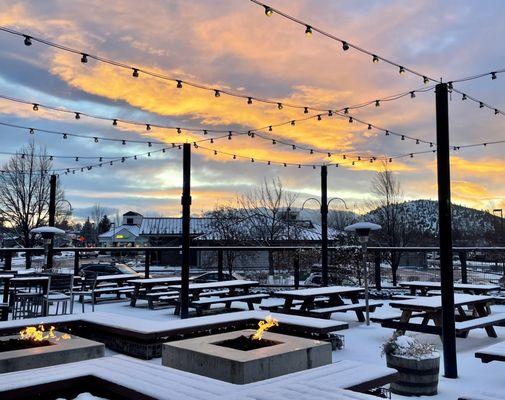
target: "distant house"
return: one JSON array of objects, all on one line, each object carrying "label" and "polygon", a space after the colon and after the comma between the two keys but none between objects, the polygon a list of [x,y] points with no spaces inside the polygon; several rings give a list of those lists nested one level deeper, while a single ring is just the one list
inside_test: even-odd
[{"label": "distant house", "polygon": [[[321,226],[306,220],[298,220],[297,215],[291,212],[284,222],[280,220],[275,227],[275,240],[265,240],[265,232],[260,232],[258,221],[247,219],[238,222],[229,227],[220,224],[213,218],[192,217],[190,223],[190,234],[193,246],[238,245],[260,245],[281,246],[304,245],[308,246],[320,244],[321,238]],[[138,213],[131,211],[123,214],[122,224],[109,230],[98,237],[99,243],[103,247],[180,246],[182,242],[182,219],[173,217],[145,217]],[[180,251],[153,252],[152,263],[174,265],[180,265],[181,259]],[[190,255],[190,263],[196,266],[201,265],[207,257],[204,253],[192,251]],[[330,240],[334,240],[342,236],[342,232],[330,228],[328,234]],[[238,235],[228,235],[231,230],[236,231]]]}]

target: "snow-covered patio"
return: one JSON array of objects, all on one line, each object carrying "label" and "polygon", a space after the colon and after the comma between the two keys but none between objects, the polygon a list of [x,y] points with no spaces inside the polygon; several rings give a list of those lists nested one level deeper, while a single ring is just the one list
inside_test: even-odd
[{"label": "snow-covered patio", "polygon": [[[459,379],[452,380],[440,376],[439,393],[433,399],[456,399],[462,395],[486,392],[504,396],[505,388],[505,363],[495,362],[485,364],[475,357],[476,352],[490,345],[505,340],[505,327],[497,327],[498,339],[489,338],[483,329],[472,330],[468,338],[457,338]],[[367,364],[373,367],[384,367],[386,363],[385,359],[381,355],[381,344],[392,336],[392,330],[384,328],[377,324],[373,324],[369,327],[356,321],[352,314],[338,314],[338,320],[348,323],[349,329],[338,332],[345,336],[345,349],[333,351],[332,356],[333,364],[343,360]],[[165,324],[170,321],[180,321],[171,308],[151,310],[141,302],[136,308],[131,308],[127,302],[105,302],[97,305],[94,315],[111,324],[132,323],[138,323],[141,318],[139,329],[155,328]],[[342,387],[338,382],[330,381],[326,382],[325,374],[321,371],[321,377],[317,376],[318,370],[310,370],[310,380],[316,380],[321,379],[321,384],[328,384],[320,394],[322,398],[339,398],[334,396],[337,392],[328,389]],[[421,341],[431,343],[441,350],[441,341],[438,336],[418,333],[410,333]],[[36,376],[36,370],[11,374],[12,378],[4,374],[1,378],[1,382],[17,381],[16,374],[24,379],[28,376]],[[161,365],[161,358],[156,358],[148,361],[136,360],[134,365]],[[70,364],[53,370],[52,379],[57,378],[53,373],[62,373],[62,377],[73,369],[69,366],[76,364]],[[375,316],[390,314],[393,310],[386,301],[383,308],[376,310]],[[505,312],[505,305],[494,305],[494,313]],[[209,379],[194,374],[195,381],[207,382]],[[86,317],[93,317],[90,308],[86,306]],[[117,356],[114,351],[107,349],[106,356]],[[218,319],[227,314],[218,314],[207,318]],[[245,304],[237,303],[233,307],[246,309]],[[2,324],[22,323],[22,321],[10,321]],[[392,399],[400,399],[403,397],[392,394]],[[101,360],[97,368],[104,368]],[[75,318],[71,316],[64,316],[60,319]],[[89,368],[96,364],[90,361]],[[278,378],[262,382],[265,384]],[[362,370],[362,374],[366,375],[368,371]],[[270,303],[276,299],[269,299]],[[304,371],[301,376],[309,371]]]}]

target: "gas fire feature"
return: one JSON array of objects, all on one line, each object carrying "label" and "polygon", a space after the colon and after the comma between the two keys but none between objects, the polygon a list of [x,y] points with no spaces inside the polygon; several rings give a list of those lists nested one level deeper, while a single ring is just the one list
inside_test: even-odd
[{"label": "gas fire feature", "polygon": [[269,332],[262,332],[263,338],[254,340],[255,330],[242,330],[201,337],[164,343],[162,350],[162,365],[220,380],[236,384],[245,384],[263,380],[299,371],[326,365],[331,363],[331,344],[327,342],[302,338]]},{"label": "gas fire feature", "polygon": [[11,372],[79,361],[103,356],[105,348],[103,344],[64,333],[57,332],[54,327],[50,327],[47,331],[44,326],[40,325],[39,327],[28,327],[19,332],[19,336],[4,336],[0,337],[0,373]]}]

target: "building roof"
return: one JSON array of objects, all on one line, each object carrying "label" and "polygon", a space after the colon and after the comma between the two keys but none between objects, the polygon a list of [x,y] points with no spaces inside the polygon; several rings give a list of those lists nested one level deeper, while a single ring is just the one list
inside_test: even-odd
[{"label": "building roof", "polygon": [[142,215],[136,212],[130,211],[127,212],[122,215],[125,216],[142,216]]},{"label": "building roof", "polygon": [[[182,218],[166,218],[144,217],[140,229],[140,235],[171,236],[171,235],[178,236],[182,235]],[[208,233],[212,228],[212,218],[191,218],[190,223],[190,235],[200,235]]]},{"label": "building roof", "polygon": [[112,238],[114,234],[115,235],[119,233],[123,230],[125,230],[129,231],[132,235],[133,236],[137,237],[139,236],[140,228],[138,225],[128,225],[124,224],[110,230],[99,235],[98,238],[101,239]]}]

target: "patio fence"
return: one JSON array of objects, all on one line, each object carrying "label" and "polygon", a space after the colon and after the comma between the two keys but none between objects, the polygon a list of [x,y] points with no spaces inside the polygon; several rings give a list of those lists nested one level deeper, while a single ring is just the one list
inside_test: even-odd
[{"label": "patio fence", "polygon": [[[264,286],[279,286],[300,287],[312,272],[316,275],[315,284],[320,270],[321,247],[310,246],[191,246],[193,260],[198,260],[191,268],[192,274],[217,269],[220,279],[227,273],[237,272],[251,279],[258,280]],[[369,270],[369,280],[378,289],[396,286],[400,281],[440,281],[439,249],[435,247],[369,247],[367,255]],[[64,252],[72,256],[66,259],[54,258],[54,267],[72,269],[77,274],[85,256],[99,253],[103,257],[98,260],[132,261],[147,276],[151,273],[161,273],[167,270],[156,267],[164,254],[171,254],[177,257],[181,251],[181,247],[91,247],[55,248],[53,254]],[[453,247],[453,264],[455,281],[466,283],[505,283],[505,247]],[[363,280],[363,272],[361,266],[361,251],[359,247],[347,246],[343,247],[329,247],[328,251],[330,284],[361,285]],[[41,268],[44,262],[44,248],[0,248],[0,270],[12,270],[14,261],[14,268]],[[399,260],[398,266],[394,269],[391,264],[392,259]],[[180,263],[172,263],[172,271],[177,271]],[[15,256],[24,252],[23,258]]]}]

